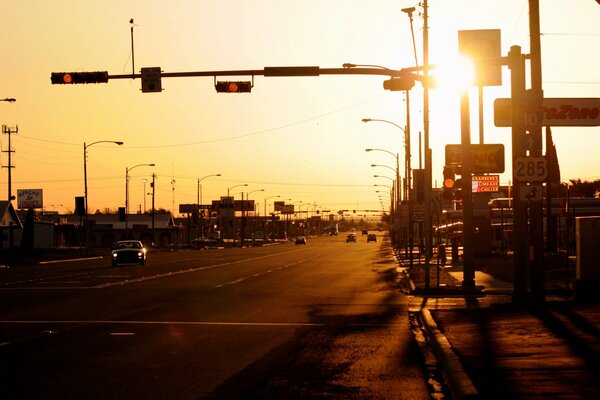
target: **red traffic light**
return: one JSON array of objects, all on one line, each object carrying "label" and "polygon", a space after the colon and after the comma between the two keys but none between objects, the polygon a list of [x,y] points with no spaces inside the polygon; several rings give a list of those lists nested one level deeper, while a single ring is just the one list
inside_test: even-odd
[{"label": "red traffic light", "polygon": [[251,92],[252,86],[252,82],[248,81],[220,81],[215,84],[216,91],[219,93],[247,93]]},{"label": "red traffic light", "polygon": [[77,84],[100,83],[107,83],[109,78],[108,71],[95,71],[91,72],[67,72],[51,73],[51,84]]},{"label": "red traffic light", "polygon": [[455,175],[454,171],[451,167],[445,166],[444,165],[443,174],[444,179],[443,181],[443,185],[444,189],[449,190],[454,188],[455,184]]}]

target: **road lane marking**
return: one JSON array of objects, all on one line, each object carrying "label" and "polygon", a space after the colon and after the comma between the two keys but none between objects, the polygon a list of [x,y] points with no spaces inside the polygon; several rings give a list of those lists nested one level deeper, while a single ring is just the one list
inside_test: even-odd
[{"label": "road lane marking", "polygon": [[[15,325],[34,325],[38,324],[42,325],[46,324],[59,325],[143,325],[168,326],[172,325],[187,326],[221,326],[244,327],[320,327],[335,326],[339,324],[331,323],[291,322],[249,322],[227,321],[155,321],[133,320],[32,320],[28,321],[24,320],[0,320],[0,324]],[[405,323],[397,322],[399,323],[352,323],[343,326],[354,327],[386,327],[405,326]]]},{"label": "road lane marking", "polygon": [[165,273],[142,277],[135,279],[130,279],[114,282],[110,282],[90,287],[93,288],[97,288],[101,289],[116,286],[122,286],[126,284],[144,282],[150,280],[159,279],[165,277],[170,277],[200,271],[223,267],[266,258],[275,257],[284,254],[301,251],[302,250],[290,250],[290,251],[253,257],[243,259],[239,260],[205,266],[203,266]]},{"label": "road lane marking", "polygon": [[256,273],[251,276],[242,277],[232,281],[220,284],[215,286],[215,288],[221,288],[227,286],[234,285],[243,282],[247,280],[278,271],[309,261],[310,261],[320,256],[319,254],[312,257],[281,266],[279,267],[268,270],[262,273]]},{"label": "road lane marking", "polygon": [[129,332],[112,332],[108,335],[113,336],[135,336],[136,334],[137,333]]}]

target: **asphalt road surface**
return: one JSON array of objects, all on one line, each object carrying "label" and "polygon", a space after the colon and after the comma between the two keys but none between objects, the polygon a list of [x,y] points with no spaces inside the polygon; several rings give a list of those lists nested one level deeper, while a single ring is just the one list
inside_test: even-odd
[{"label": "asphalt road surface", "polygon": [[343,235],[308,239],[308,245],[283,244],[263,247],[150,253],[148,264],[111,267],[109,258],[0,269],[0,396],[5,399],[319,399],[429,399],[418,348],[410,332],[406,297],[394,287],[390,249],[380,236],[378,243],[368,243],[359,235],[357,243],[346,243]]}]

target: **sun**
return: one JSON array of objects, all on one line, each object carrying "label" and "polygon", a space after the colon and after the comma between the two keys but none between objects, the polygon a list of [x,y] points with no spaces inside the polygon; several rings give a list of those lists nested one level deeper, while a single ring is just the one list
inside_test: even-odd
[{"label": "sun", "polygon": [[457,56],[451,58],[447,58],[441,63],[437,65],[432,71],[432,86],[437,88],[449,90],[451,92],[462,92],[475,84],[475,65],[471,59],[457,55]]}]

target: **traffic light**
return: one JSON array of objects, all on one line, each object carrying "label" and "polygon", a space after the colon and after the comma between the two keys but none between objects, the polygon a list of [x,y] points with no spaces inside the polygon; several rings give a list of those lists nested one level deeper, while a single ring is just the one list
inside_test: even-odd
[{"label": "traffic light", "polygon": [[247,93],[251,92],[252,82],[248,81],[220,81],[215,84],[216,91],[219,93]]},{"label": "traffic light", "polygon": [[51,73],[51,84],[78,84],[101,83],[107,83],[109,78],[108,71],[95,71],[93,72],[57,72]]},{"label": "traffic light", "polygon": [[162,92],[161,75],[161,67],[147,67],[145,68],[141,68],[141,81],[142,87],[141,89],[143,93],[152,92]]},{"label": "traffic light", "polygon": [[443,171],[443,194],[444,198],[448,199],[452,199],[454,197],[455,181],[455,173],[452,167],[444,166]]},{"label": "traffic light", "polygon": [[396,91],[404,91],[409,90],[413,88],[415,84],[414,79],[410,77],[402,77],[400,78],[394,78],[387,80],[383,82],[383,86],[385,90]]}]

